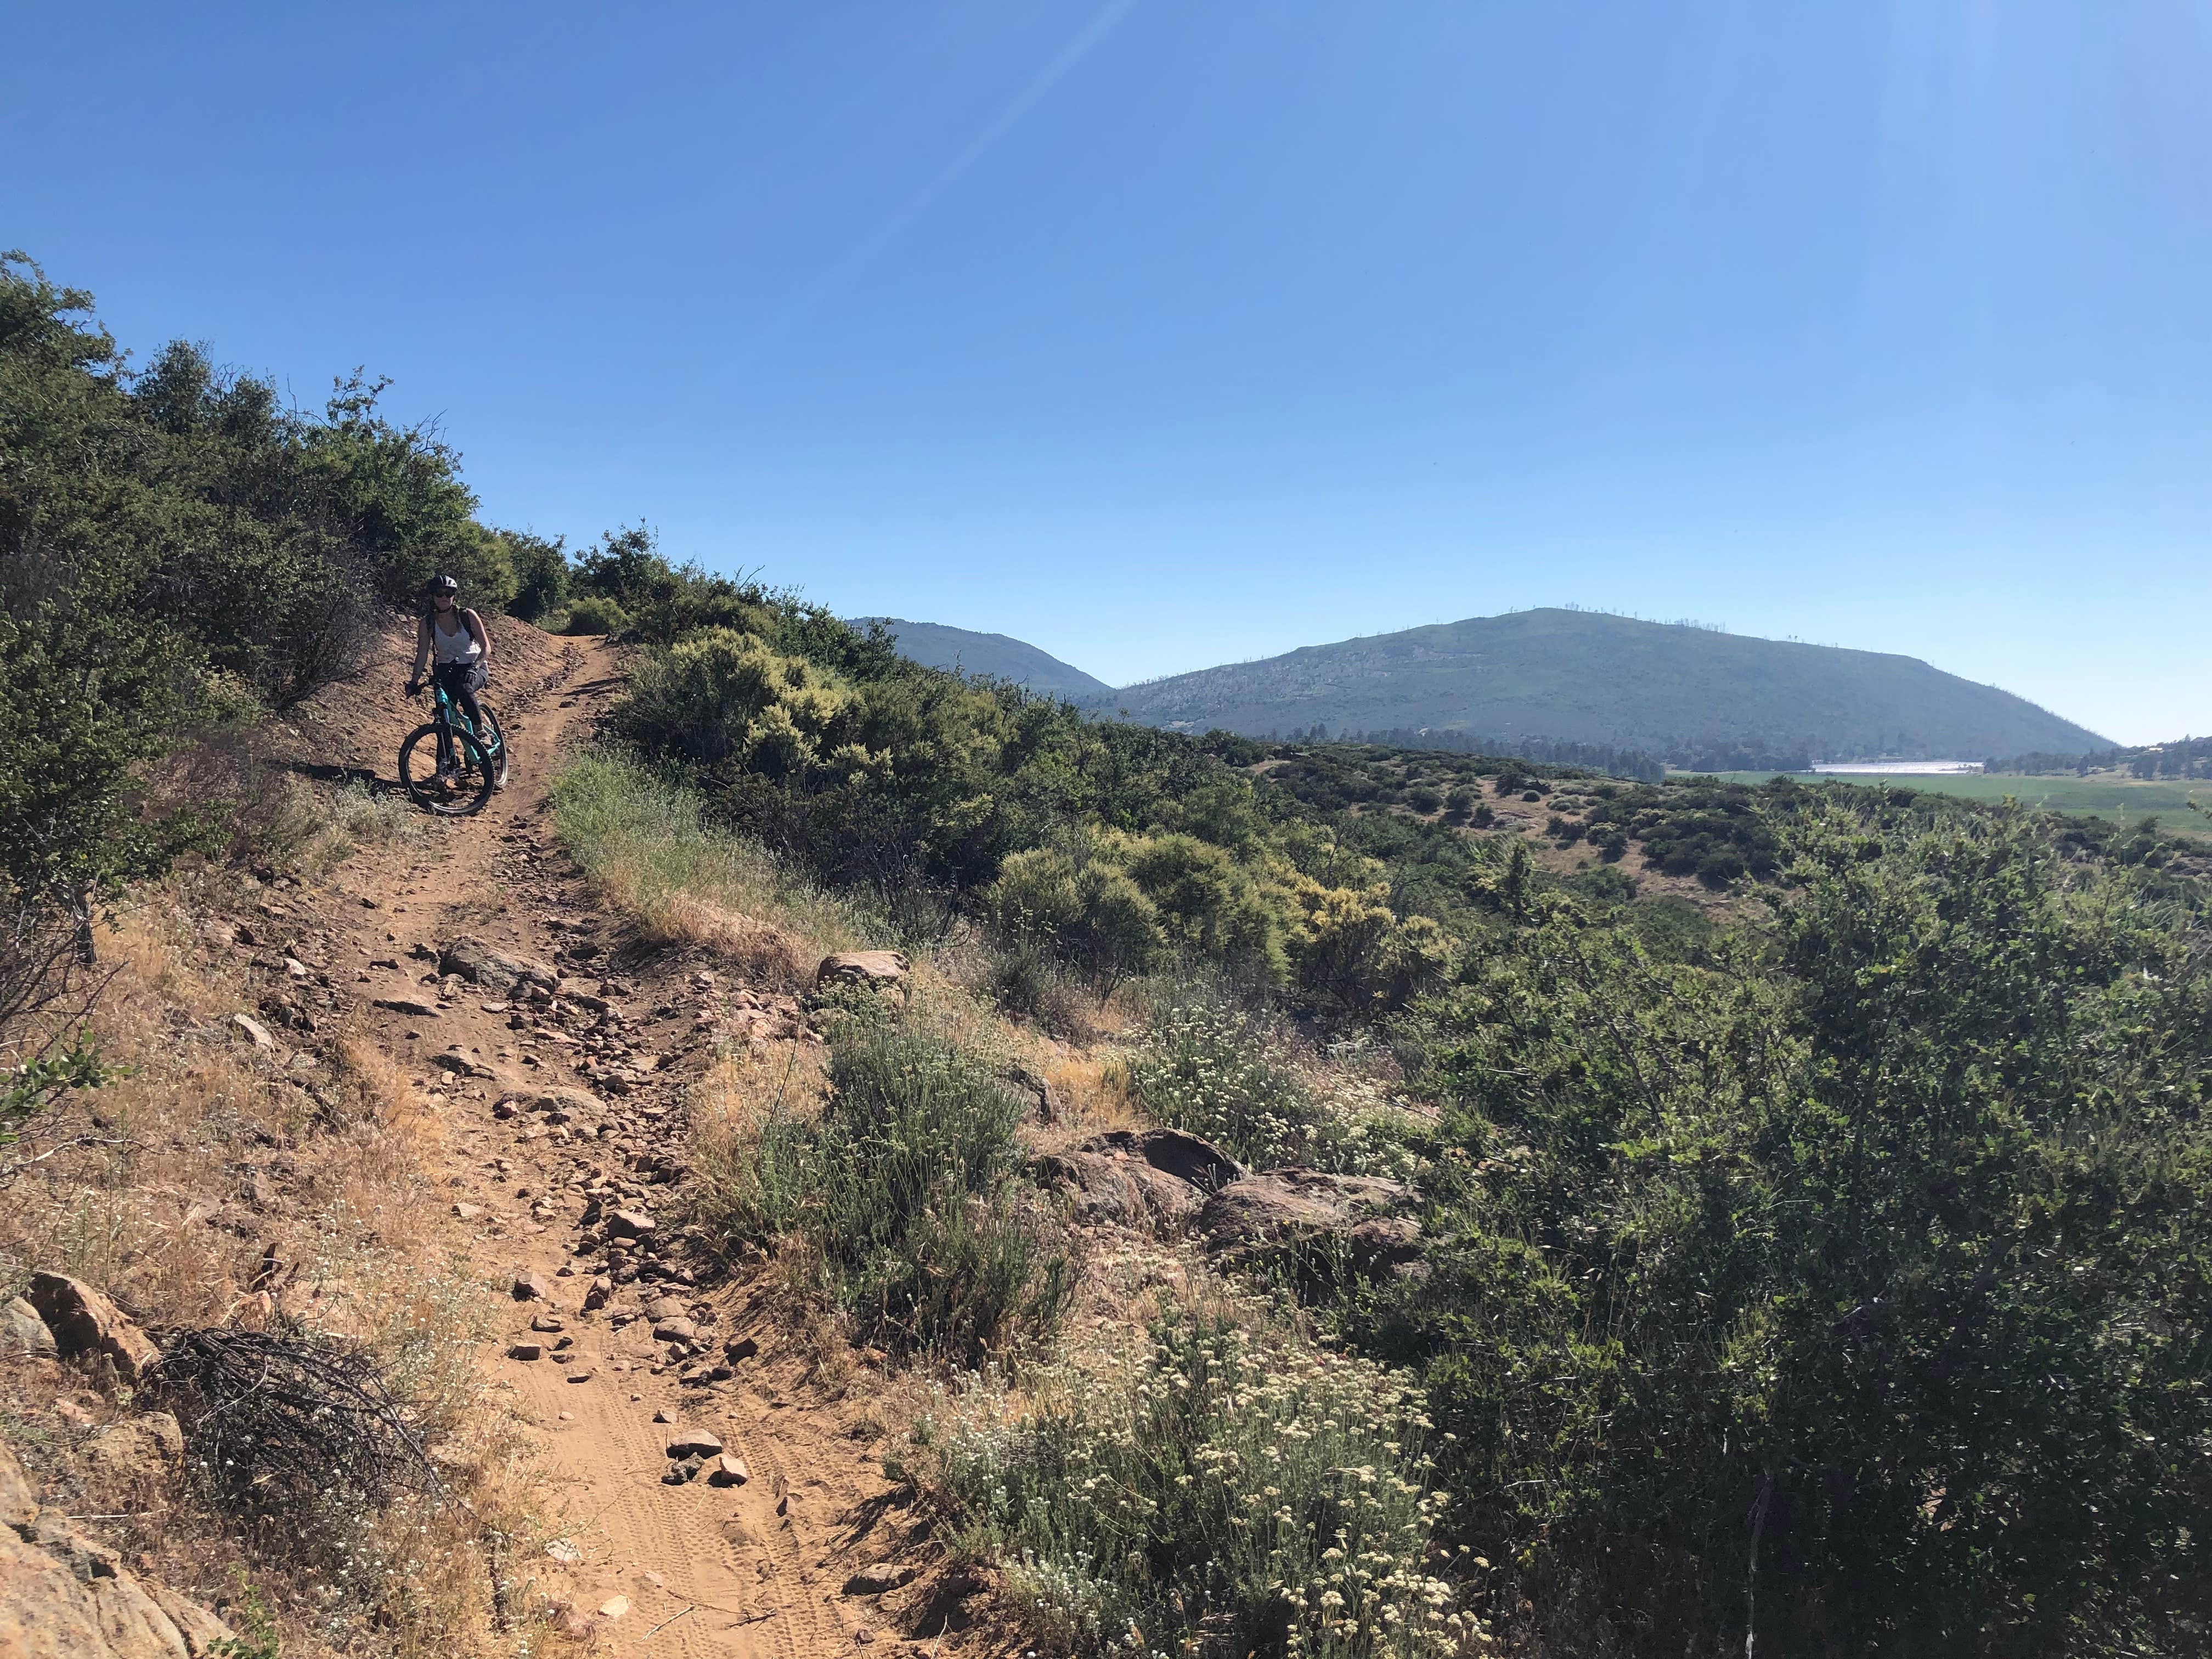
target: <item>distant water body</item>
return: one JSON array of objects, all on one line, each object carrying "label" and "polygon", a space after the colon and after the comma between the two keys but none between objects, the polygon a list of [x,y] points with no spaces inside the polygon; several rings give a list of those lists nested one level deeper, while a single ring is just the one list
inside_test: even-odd
[{"label": "distant water body", "polygon": [[1957,760],[1875,762],[1816,764],[1812,769],[1814,774],[1827,775],[1933,775],[1981,773],[1984,769],[1982,762]]}]

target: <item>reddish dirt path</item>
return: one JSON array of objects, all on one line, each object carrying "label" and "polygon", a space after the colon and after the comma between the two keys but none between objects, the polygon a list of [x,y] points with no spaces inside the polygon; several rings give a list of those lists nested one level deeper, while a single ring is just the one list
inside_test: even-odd
[{"label": "reddish dirt path", "polygon": [[[500,1279],[534,1277],[544,1297],[514,1301],[481,1359],[543,1446],[566,1537],[552,1556],[514,1564],[536,1595],[568,1598],[606,1651],[628,1656],[739,1656],[791,1659],[897,1643],[872,1596],[844,1595],[851,1519],[886,1487],[842,1407],[821,1401],[803,1383],[805,1364],[735,1291],[689,1287],[672,1243],[664,1265],[634,1254],[605,1309],[585,1311],[586,1293],[609,1259],[584,1219],[618,1209],[651,1215],[665,1233],[664,1197],[684,1157],[684,1090],[712,1060],[732,980],[696,983],[693,964],[631,963],[551,834],[550,775],[620,684],[617,663],[604,644],[520,638],[488,696],[507,723],[515,757],[509,786],[478,818],[429,823],[422,843],[397,854],[349,860],[322,898],[341,921],[331,965],[356,963],[354,1025],[423,1088],[445,1133],[453,1247]],[[511,957],[559,965],[566,977],[551,1008],[437,973],[437,952],[464,933]],[[750,1472],[743,1486],[666,1485],[670,1438],[711,1431]],[[392,777],[402,716],[357,709],[342,734],[383,779]],[[700,1357],[678,1361],[652,1334],[668,1303],[696,1324]],[[728,1343],[749,1335],[759,1347],[719,1379],[684,1381],[682,1369],[724,1361]],[[578,1091],[550,1114],[526,1103],[557,1090]],[[508,1357],[525,1341],[547,1350],[533,1361]]]}]

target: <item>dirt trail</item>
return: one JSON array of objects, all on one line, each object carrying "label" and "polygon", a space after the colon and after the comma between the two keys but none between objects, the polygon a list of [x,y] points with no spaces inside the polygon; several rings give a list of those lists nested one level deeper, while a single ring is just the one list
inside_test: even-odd
[{"label": "dirt trail", "polygon": [[[852,1520],[885,1485],[838,1406],[820,1402],[742,1291],[692,1289],[674,1248],[660,1263],[634,1250],[603,1309],[583,1308],[595,1274],[606,1269],[605,1218],[618,1208],[672,1226],[655,1205],[684,1157],[681,1091],[710,1061],[718,1036],[779,1018],[772,999],[731,981],[619,961],[601,978],[615,936],[552,836],[547,783],[559,760],[620,684],[617,663],[604,645],[538,639],[492,690],[516,754],[509,786],[478,818],[438,823],[403,855],[349,860],[322,896],[328,915],[352,919],[332,958],[355,963],[354,1029],[384,1048],[428,1094],[444,1126],[453,1245],[499,1279],[534,1277],[543,1297],[514,1300],[481,1363],[512,1395],[554,1478],[565,1535],[550,1555],[514,1564],[515,1576],[571,1602],[605,1651],[627,1656],[747,1656],[785,1659],[897,1642],[870,1596],[845,1595]],[[567,976],[554,1007],[437,974],[436,953],[464,933],[511,957],[559,965]],[[666,1484],[668,1441],[709,1431],[750,1471],[744,1485]],[[679,1362],[651,1333],[672,1316],[694,1321],[698,1355]],[[374,769],[391,778],[398,725],[350,728],[364,762],[373,744],[391,738]],[[749,1335],[759,1347],[714,1377],[729,1344]],[[577,1091],[549,1112],[529,1104],[556,1090]],[[534,1360],[509,1357],[524,1342],[545,1350]]]}]

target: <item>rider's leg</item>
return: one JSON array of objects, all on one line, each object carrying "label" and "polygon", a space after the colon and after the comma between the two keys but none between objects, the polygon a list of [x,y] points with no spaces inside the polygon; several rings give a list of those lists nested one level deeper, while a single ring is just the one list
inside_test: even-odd
[{"label": "rider's leg", "polygon": [[480,738],[483,737],[482,714],[474,692],[475,671],[469,664],[454,663],[441,665],[438,671],[441,683],[453,702],[467,718],[471,726]]},{"label": "rider's leg", "polygon": [[438,664],[438,683],[453,700],[453,707],[469,717],[469,727],[481,738],[484,732],[484,712],[476,706],[476,690],[471,684],[474,672],[461,661],[449,661],[449,664]]}]

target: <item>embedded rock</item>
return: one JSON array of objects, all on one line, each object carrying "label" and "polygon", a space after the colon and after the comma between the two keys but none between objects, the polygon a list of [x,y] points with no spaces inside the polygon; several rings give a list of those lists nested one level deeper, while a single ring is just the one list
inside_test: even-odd
[{"label": "embedded rock", "polygon": [[61,1274],[35,1273],[28,1288],[28,1299],[53,1338],[59,1356],[65,1358],[88,1354],[104,1354],[113,1362],[118,1377],[135,1385],[160,1356],[158,1347],[103,1295],[81,1281]]},{"label": "embedded rock", "polygon": [[706,1478],[711,1486],[742,1486],[749,1480],[749,1470],[741,1458],[722,1453],[708,1459],[706,1467]]},{"label": "embedded rock", "polygon": [[440,975],[457,975],[476,984],[506,990],[522,986],[538,986],[550,992],[558,988],[560,973],[549,964],[528,958],[509,955],[471,935],[459,935],[445,947],[439,958]]},{"label": "embedded rock", "polygon": [[48,1357],[57,1354],[56,1340],[34,1307],[19,1296],[0,1305],[0,1352],[23,1353]]},{"label": "embedded rock", "polygon": [[1031,1170],[1041,1186],[1070,1194],[1077,1219],[1135,1226],[1184,1221],[1199,1213],[1206,1196],[1192,1184],[1127,1155],[1080,1150],[1066,1153],[1042,1155],[1032,1162]]},{"label": "embedded rock", "polygon": [[850,1575],[842,1586],[843,1594],[849,1596],[882,1595],[902,1587],[915,1576],[911,1569],[896,1569],[887,1566],[861,1568]]},{"label": "embedded rock", "polygon": [[280,1052],[278,1045],[266,1027],[258,1021],[243,1013],[234,1013],[230,1018],[230,1024],[260,1053],[273,1054]]},{"label": "embedded rock", "polygon": [[51,1515],[18,1522],[4,1498],[15,1459],[0,1447],[0,1510],[10,1524],[0,1527],[0,1654],[9,1659],[204,1659],[234,1637],[227,1626],[205,1608],[162,1588],[143,1584],[109,1551]]},{"label": "embedded rock", "polygon": [[1060,1121],[1066,1115],[1065,1104],[1054,1086],[1048,1079],[1025,1066],[1018,1064],[1010,1067],[1007,1074],[1009,1080],[1036,1101],[1035,1111],[1038,1121],[1048,1124]]},{"label": "embedded rock", "polygon": [[35,1492],[10,1447],[0,1440],[0,1529],[27,1530],[35,1522],[40,1509]]},{"label": "embedded rock", "polygon": [[1196,1223],[1214,1252],[1237,1266],[1287,1253],[1305,1256],[1310,1276],[1328,1277],[1339,1262],[1364,1274],[1404,1270],[1419,1256],[1421,1235],[1418,1222],[1392,1212],[1410,1206],[1413,1195],[1405,1184],[1381,1178],[1341,1176],[1296,1168],[1271,1171],[1230,1183],[1207,1200]]},{"label": "embedded rock", "polygon": [[152,1412],[100,1429],[88,1439],[78,1454],[88,1468],[112,1484],[132,1488],[158,1488],[166,1485],[181,1471],[185,1447],[177,1419],[168,1412]]},{"label": "embedded rock", "polygon": [[911,966],[906,955],[895,950],[834,953],[822,959],[813,980],[817,987],[837,983],[880,987],[894,985],[906,978]]},{"label": "embedded rock", "polygon": [[1196,1135],[1175,1128],[1163,1127],[1140,1132],[1120,1129],[1096,1135],[1081,1143],[1081,1151],[1134,1158],[1210,1194],[1249,1176],[1250,1171],[1213,1144]]}]

